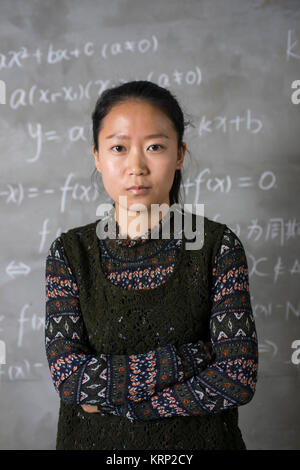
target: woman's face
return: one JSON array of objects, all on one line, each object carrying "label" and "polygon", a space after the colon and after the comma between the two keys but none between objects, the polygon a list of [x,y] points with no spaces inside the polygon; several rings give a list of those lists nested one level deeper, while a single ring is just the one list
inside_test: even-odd
[{"label": "woman's face", "polygon": [[[186,146],[184,142],[182,151],[178,153],[177,142],[177,134],[169,118],[155,106],[143,101],[130,100],[114,106],[104,119],[98,137],[98,153],[93,145],[93,152],[96,167],[101,174],[105,189],[111,198],[115,201],[116,209],[119,203],[119,196],[127,196],[127,209],[134,203],[141,203],[151,210],[151,204],[160,204],[165,203],[170,204],[169,193],[174,180],[175,170],[182,167]],[[150,187],[142,194],[136,194],[127,189],[135,185],[140,185]]]}]

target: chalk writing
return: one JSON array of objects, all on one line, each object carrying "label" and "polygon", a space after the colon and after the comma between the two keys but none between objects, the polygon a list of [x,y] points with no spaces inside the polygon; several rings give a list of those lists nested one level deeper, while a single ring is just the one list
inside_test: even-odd
[{"label": "chalk writing", "polygon": [[230,119],[225,116],[216,116],[208,120],[204,114],[201,119],[200,123],[198,127],[198,135],[201,136],[206,135],[206,133],[210,133],[214,130],[219,130],[224,133],[230,132],[231,130],[238,132],[242,130],[246,130],[253,134],[257,134],[261,131],[263,126],[261,120],[257,118],[253,118],[251,115],[251,110],[247,109],[246,117],[242,117],[238,115]]},{"label": "chalk writing", "polygon": [[[252,219],[249,224],[246,228],[246,234],[243,234],[242,237],[255,242],[260,240],[261,241],[279,241],[279,246],[285,246],[289,240],[294,239],[300,235],[300,222],[297,222],[296,218],[286,220],[285,222],[283,218],[270,218],[265,227],[262,226],[258,221],[258,219]],[[231,224],[230,228],[235,232],[237,236],[241,236],[241,229],[239,224]],[[216,221],[220,220],[221,214],[218,214],[212,218]]]},{"label": "chalk writing", "polygon": [[[66,178],[63,186],[58,189],[54,188],[41,188],[35,187],[25,188],[21,182],[16,185],[6,184],[7,189],[0,191],[0,196],[4,197],[7,204],[14,204],[20,206],[26,198],[31,199],[39,197],[42,195],[52,195],[60,191],[61,195],[60,210],[61,214],[65,212],[68,196],[73,200],[88,202],[96,201],[99,196],[97,185],[94,183],[88,185],[77,183],[70,184],[73,178],[73,173],[69,173]],[[234,187],[234,183],[231,176],[227,175],[223,177],[210,177],[206,178],[206,175],[211,173],[210,169],[206,168],[200,172],[195,181],[191,182],[189,176],[183,186],[187,196],[191,187],[195,190],[194,199],[194,205],[201,203],[200,198],[200,188],[201,184],[205,190],[212,192],[229,193]],[[275,184],[276,178],[272,172],[264,172],[259,178],[255,185],[258,189],[265,190],[271,190]],[[269,180],[272,182],[265,185],[264,182]],[[237,186],[239,186],[239,178],[237,178]]]},{"label": "chalk writing", "polygon": [[298,41],[296,38],[294,41],[295,35],[295,31],[293,30],[288,30],[287,47],[286,52],[286,56],[287,60],[289,60],[291,56],[292,57],[296,59],[300,59],[300,48],[298,45]]},{"label": "chalk writing", "polygon": [[[191,188],[195,189],[194,200],[194,204],[200,203],[200,190],[205,190],[213,192],[229,193],[233,189],[234,185],[232,178],[229,174],[222,177],[210,177],[211,171],[209,168],[203,168],[193,182],[188,176],[183,184],[186,196],[189,196],[189,189]],[[253,182],[253,176],[247,176],[247,184],[243,184],[245,183],[244,177],[237,177],[237,181],[236,185],[239,187],[246,187],[253,186],[261,190],[265,191],[273,189],[276,183],[276,175],[271,171],[266,171],[261,174],[257,180]]]},{"label": "chalk writing", "polygon": [[282,303],[278,303],[274,304],[273,302],[269,302],[266,304],[260,303],[256,303],[252,301],[252,305],[254,317],[257,318],[262,317],[267,318],[274,315],[279,316],[280,319],[283,318],[287,321],[291,319],[300,317],[300,304],[298,301],[298,306],[293,305],[293,304],[290,300],[286,300]]},{"label": "chalk writing", "polygon": [[150,81],[157,81],[157,84],[163,87],[169,87],[173,85],[200,85],[202,81],[202,73],[199,67],[195,65],[195,70],[189,70],[186,72],[179,71],[177,68],[171,74],[163,73],[157,75],[157,79],[154,75],[154,72],[151,72],[148,74],[146,79]]},{"label": "chalk writing", "polygon": [[252,219],[248,227],[248,231],[247,238],[256,241],[260,240],[271,241],[279,241],[280,246],[284,246],[290,239],[295,239],[300,233],[300,222],[296,222],[296,218],[290,219],[286,221],[281,217],[277,217],[275,218],[269,218],[266,227],[264,228],[258,223],[258,219]]},{"label": "chalk writing", "polygon": [[43,52],[40,47],[31,52],[27,47],[23,46],[18,50],[12,50],[5,53],[0,53],[0,70],[5,69],[11,69],[14,67],[23,68],[27,64],[29,59],[33,59],[39,65],[44,63],[51,64],[55,64],[81,58],[82,56],[87,57],[97,57],[96,51],[100,51],[100,55],[104,60],[111,56],[114,56],[126,53],[133,53],[144,54],[148,52],[156,52],[158,49],[158,41],[156,36],[152,35],[150,39],[143,38],[138,41],[125,40],[124,42],[119,42],[105,43],[100,47],[89,41],[74,49],[62,48],[55,48],[51,42],[49,45],[48,50]]},{"label": "chalk writing", "polygon": [[22,360],[13,365],[8,365],[7,363],[5,367],[0,367],[0,376],[2,376],[9,379],[9,381],[27,380],[40,379],[35,372],[38,369],[46,366],[42,363],[36,362],[31,364],[30,361],[26,359],[22,359]]},{"label": "chalk writing", "polygon": [[19,325],[18,330],[18,334],[17,347],[22,347],[25,327],[25,323],[27,325],[27,329],[29,328],[30,331],[42,331],[45,325],[45,320],[44,316],[42,317],[38,316],[35,314],[32,315],[31,318],[26,318],[26,312],[30,306],[29,304],[25,304],[22,308],[20,312],[20,314],[18,320],[17,320]]},{"label": "chalk writing", "polygon": [[[112,85],[110,80],[99,79],[95,81],[88,81],[87,83],[83,84],[63,86],[56,90],[52,90],[49,88],[41,88],[36,85],[31,86],[28,91],[23,88],[18,88],[12,91],[8,100],[11,109],[17,109],[21,107],[34,106],[41,103],[48,104],[53,104],[57,102],[72,102],[84,100],[91,101],[90,88],[93,87],[92,92],[100,95],[107,87]],[[160,86],[170,86],[171,82],[178,83],[179,80],[182,84],[191,85],[200,85],[202,76],[199,67],[195,67],[195,71],[181,72],[177,70],[170,74],[163,73],[158,75],[157,81]],[[152,76],[154,72],[150,72],[148,77]]]},{"label": "chalk writing", "polygon": [[[39,253],[44,253],[45,248],[49,249],[49,243],[47,239],[47,236],[51,233],[48,229],[48,227],[49,219],[45,219],[42,224],[42,228],[39,232],[40,237],[41,239],[39,247]],[[51,242],[61,234],[61,228],[57,228],[56,233],[51,235]]]},{"label": "chalk writing", "polygon": [[85,142],[87,141],[87,137],[84,134],[84,127],[80,126],[73,126],[66,131],[66,138],[58,134],[56,130],[51,130],[43,131],[40,122],[34,125],[30,123],[28,125],[28,131],[31,138],[35,140],[36,144],[36,151],[34,156],[26,160],[27,162],[32,163],[36,162],[40,158],[42,150],[42,146],[43,142],[49,141],[59,143],[63,140],[67,140],[71,142],[77,142],[81,140]]},{"label": "chalk writing", "polygon": [[[70,185],[73,175],[71,172],[67,177],[63,187],[59,188],[61,195],[61,200],[60,211],[63,212],[65,211],[67,195],[69,194],[72,200],[91,202],[97,200],[99,194],[96,183],[90,185],[75,183],[71,186]],[[44,188],[42,189],[37,187],[33,188],[24,188],[23,184],[21,183],[15,186],[7,184],[8,191],[1,191],[0,196],[6,197],[6,204],[12,204],[21,205],[25,198],[36,198],[42,195],[51,195],[56,193],[58,189],[50,188]]]},{"label": "chalk writing", "polygon": [[14,279],[18,276],[27,276],[30,272],[31,271],[30,267],[22,262],[16,263],[13,259],[6,268],[6,272],[9,277],[13,279]]},{"label": "chalk writing", "polygon": [[265,340],[262,344],[261,341],[258,345],[259,354],[260,353],[272,353],[272,357],[274,357],[276,356],[278,352],[278,348],[276,344],[272,341],[268,340]]},{"label": "chalk writing", "polygon": [[[288,274],[292,275],[300,275],[300,264],[298,259],[291,261],[288,267],[286,262],[283,262],[282,258],[279,255],[274,262],[272,270],[273,278],[273,282],[276,283],[280,277],[284,276],[285,278]],[[270,263],[267,257],[261,257],[256,259],[249,251],[248,254],[249,261],[251,258],[252,266],[249,272],[249,276],[253,276],[255,275],[259,277],[265,277],[272,275],[269,272],[263,271],[264,267],[259,266],[264,263]]]}]

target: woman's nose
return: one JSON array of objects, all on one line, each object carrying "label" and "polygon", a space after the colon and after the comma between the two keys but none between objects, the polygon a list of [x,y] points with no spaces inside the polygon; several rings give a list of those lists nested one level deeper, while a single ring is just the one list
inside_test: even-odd
[{"label": "woman's nose", "polygon": [[139,174],[143,173],[147,171],[147,166],[145,158],[142,153],[143,152],[138,152],[130,155],[128,161],[128,169],[130,174]]},{"label": "woman's nose", "polygon": [[134,167],[130,167],[129,170],[129,174],[137,175],[144,174],[145,174],[146,170],[136,166]]}]

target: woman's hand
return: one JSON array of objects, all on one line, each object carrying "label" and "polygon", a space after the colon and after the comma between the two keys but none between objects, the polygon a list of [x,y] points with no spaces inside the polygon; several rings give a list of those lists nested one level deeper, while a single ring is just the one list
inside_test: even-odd
[{"label": "woman's hand", "polygon": [[86,412],[88,413],[92,413],[101,412],[98,409],[98,407],[94,405],[81,405],[82,409]]}]

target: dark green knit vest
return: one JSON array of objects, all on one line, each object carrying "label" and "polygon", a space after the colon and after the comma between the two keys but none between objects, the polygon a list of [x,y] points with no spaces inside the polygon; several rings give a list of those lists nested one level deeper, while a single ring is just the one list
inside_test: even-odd
[{"label": "dark green knit vest", "polygon": [[[183,344],[199,340],[210,341],[210,329],[212,270],[215,257],[219,249],[225,225],[204,217],[204,246],[197,250],[185,250],[185,241],[190,242],[182,232],[183,243],[178,252],[175,269],[165,283],[154,289],[136,289],[126,290],[111,283],[105,276],[101,266],[99,241],[96,232],[97,221],[84,226],[74,228],[61,235],[65,252],[79,288],[80,305],[90,344],[94,354],[124,354],[145,353],[156,347],[170,343],[178,347]],[[57,449],[129,449],[150,449],[154,450],[173,449],[195,450],[202,449],[246,449],[238,425],[238,408],[232,408],[219,413],[202,416],[159,418],[157,420],[133,423],[124,417],[83,412],[80,405],[71,405],[61,401],[60,406],[57,440]],[[196,215],[193,213],[193,230],[196,230]],[[80,439],[80,445],[75,445]]]}]

